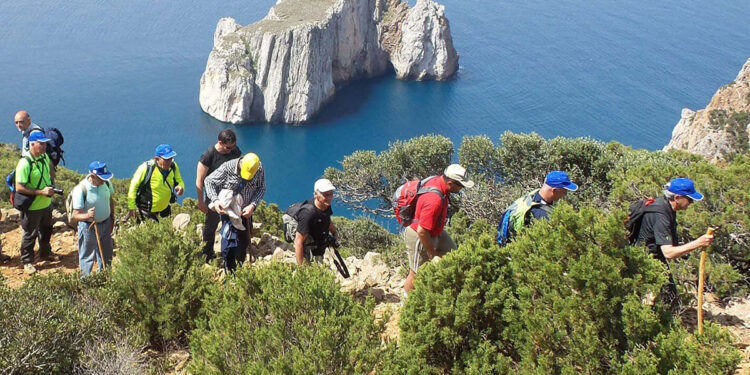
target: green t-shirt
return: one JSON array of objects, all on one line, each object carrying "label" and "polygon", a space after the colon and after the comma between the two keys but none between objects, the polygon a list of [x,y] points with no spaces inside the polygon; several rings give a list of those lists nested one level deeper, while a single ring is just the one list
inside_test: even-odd
[{"label": "green t-shirt", "polygon": [[[26,157],[20,159],[16,168],[16,182],[25,186],[30,189],[42,189],[49,186],[52,186],[50,172],[50,160],[47,154],[45,153],[37,157],[31,164]],[[53,198],[37,194],[29,209],[31,211],[45,209],[51,205],[52,199]]]}]

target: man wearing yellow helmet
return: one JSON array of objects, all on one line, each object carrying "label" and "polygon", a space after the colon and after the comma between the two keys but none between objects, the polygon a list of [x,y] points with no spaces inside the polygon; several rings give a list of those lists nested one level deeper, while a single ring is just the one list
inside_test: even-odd
[{"label": "man wearing yellow helmet", "polygon": [[[265,193],[265,182],[264,171],[258,156],[253,153],[247,153],[243,157],[227,161],[205,178],[204,187],[209,204],[222,218],[222,254],[226,270],[232,272],[238,264],[244,262],[249,241],[249,236],[252,225],[251,216]],[[225,208],[217,201],[222,190],[230,190],[234,196],[239,196],[241,200],[243,230],[236,229],[231,223]]]}]

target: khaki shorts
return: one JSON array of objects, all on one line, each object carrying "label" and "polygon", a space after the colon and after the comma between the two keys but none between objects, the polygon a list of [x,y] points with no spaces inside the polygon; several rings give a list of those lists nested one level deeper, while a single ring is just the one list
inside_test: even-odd
[{"label": "khaki shorts", "polygon": [[[426,252],[418,238],[417,232],[410,227],[407,227],[402,234],[407,250],[410,269],[417,274],[417,269],[423,264],[429,260]],[[443,256],[452,250],[456,249],[456,245],[447,233],[444,230],[437,238],[431,238],[433,246],[435,247],[437,255],[442,257]]]}]

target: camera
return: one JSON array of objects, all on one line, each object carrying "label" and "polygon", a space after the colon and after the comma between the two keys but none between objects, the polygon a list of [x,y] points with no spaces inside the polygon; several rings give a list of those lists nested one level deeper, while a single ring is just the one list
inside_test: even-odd
[{"label": "camera", "polygon": [[335,248],[333,249],[337,249],[340,247],[340,243],[338,242],[337,238],[330,234],[329,233],[326,239],[326,246],[329,246]]},{"label": "camera", "polygon": [[53,190],[55,194],[63,195],[64,194],[64,190],[62,188],[56,187],[53,186]]}]

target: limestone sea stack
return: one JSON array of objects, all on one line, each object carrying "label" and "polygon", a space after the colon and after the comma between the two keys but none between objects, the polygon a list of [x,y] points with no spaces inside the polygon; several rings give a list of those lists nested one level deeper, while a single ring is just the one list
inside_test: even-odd
[{"label": "limestone sea stack", "polygon": [[263,121],[268,122],[299,123],[310,120],[335,93],[337,88],[351,80],[378,76],[394,70],[399,79],[428,80],[446,80],[458,70],[458,56],[452,42],[449,23],[444,14],[444,7],[431,0],[418,0],[413,8],[401,0],[279,0],[262,20],[243,27],[230,17],[219,20],[214,36],[214,45],[200,81],[200,105],[205,112],[221,121],[235,123]]},{"label": "limestone sea stack", "polygon": [[682,110],[681,118],[673,130],[671,141],[664,148],[665,152],[672,149],[680,149],[701,155],[713,162],[720,162],[728,156],[748,149],[748,138],[750,134],[750,59],[748,59],[733,82],[720,88],[713,97],[706,108],[696,111],[686,108]]}]

